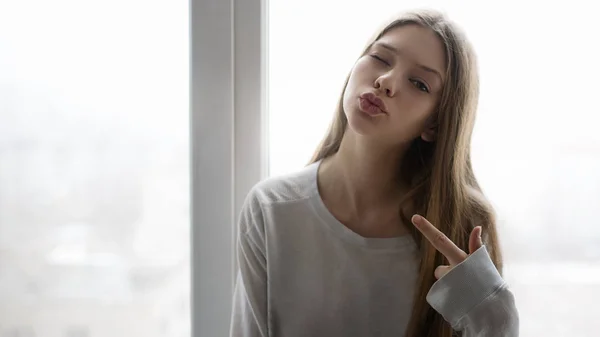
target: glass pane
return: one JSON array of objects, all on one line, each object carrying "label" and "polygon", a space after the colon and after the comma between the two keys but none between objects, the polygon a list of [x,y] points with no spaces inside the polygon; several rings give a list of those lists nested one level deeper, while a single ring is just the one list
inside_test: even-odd
[{"label": "glass pane", "polygon": [[480,107],[473,141],[473,163],[480,182],[497,209],[506,264],[505,276],[517,297],[523,336],[596,336],[598,331],[591,318],[600,317],[600,309],[592,302],[600,296],[600,228],[596,209],[600,198],[600,133],[596,131],[600,118],[596,92],[600,69],[593,4],[581,1],[536,3],[525,1],[492,2],[480,1],[422,1],[367,0],[297,1],[271,0],[269,18],[269,120],[270,175],[279,175],[299,169],[307,163],[330,122],[345,79],[367,40],[384,20],[397,10],[430,7],[444,10],[465,29],[479,56],[481,79]]},{"label": "glass pane", "polygon": [[190,335],[189,233],[188,1],[147,1],[129,0],[43,1],[0,1],[0,174],[0,337],[75,337],[154,336],[186,337]]}]

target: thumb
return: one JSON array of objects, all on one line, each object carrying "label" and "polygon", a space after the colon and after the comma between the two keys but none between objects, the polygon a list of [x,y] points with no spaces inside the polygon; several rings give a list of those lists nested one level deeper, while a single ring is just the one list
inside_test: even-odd
[{"label": "thumb", "polygon": [[441,265],[436,268],[434,274],[436,278],[436,279],[440,279],[442,277],[451,270],[452,267],[447,265]]},{"label": "thumb", "polygon": [[471,233],[469,243],[469,254],[473,253],[481,247],[483,246],[482,237],[481,239],[482,227],[480,226],[476,226]]}]

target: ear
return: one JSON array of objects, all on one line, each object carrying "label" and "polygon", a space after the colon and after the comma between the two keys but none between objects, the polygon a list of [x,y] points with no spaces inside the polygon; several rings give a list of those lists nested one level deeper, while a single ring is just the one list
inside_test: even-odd
[{"label": "ear", "polygon": [[427,142],[433,142],[436,140],[437,132],[437,127],[433,125],[429,125],[421,134],[422,141],[423,140]]}]

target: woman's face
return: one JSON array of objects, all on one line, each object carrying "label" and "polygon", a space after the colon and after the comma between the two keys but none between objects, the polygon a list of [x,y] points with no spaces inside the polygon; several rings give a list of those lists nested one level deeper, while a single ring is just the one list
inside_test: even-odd
[{"label": "woman's face", "polygon": [[389,31],[373,44],[366,54],[357,61],[351,73],[343,98],[343,106],[350,128],[356,133],[366,137],[373,137],[391,144],[405,144],[420,136],[429,141],[433,140],[434,133],[429,124],[430,118],[440,99],[445,79],[445,54],[443,42],[431,29],[415,25],[405,25]]}]

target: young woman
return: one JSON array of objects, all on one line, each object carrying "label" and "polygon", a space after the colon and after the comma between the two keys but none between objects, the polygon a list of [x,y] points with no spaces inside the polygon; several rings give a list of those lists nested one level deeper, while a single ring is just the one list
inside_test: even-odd
[{"label": "young woman", "polygon": [[493,211],[483,195],[473,172],[470,156],[470,143],[478,97],[478,77],[474,55],[464,36],[447,18],[437,12],[411,12],[396,18],[373,37],[351,71],[344,85],[336,115],[326,136],[307,167],[293,174],[265,180],[254,187],[246,199],[239,226],[238,251],[239,271],[235,290],[231,328],[231,337],[326,337],[517,336],[519,323],[514,298],[501,276],[502,263]]}]

